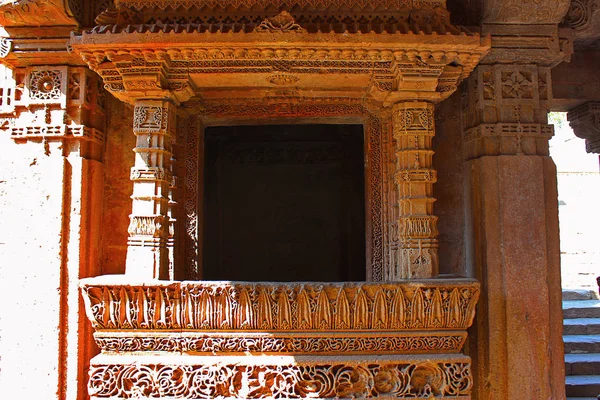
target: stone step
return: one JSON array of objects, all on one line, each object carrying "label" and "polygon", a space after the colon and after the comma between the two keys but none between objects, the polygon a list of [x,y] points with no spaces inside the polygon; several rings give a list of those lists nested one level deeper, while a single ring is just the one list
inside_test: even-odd
[{"label": "stone step", "polygon": [[567,354],[576,353],[574,354],[591,353],[600,353],[600,335],[564,335],[563,339],[565,347],[565,353]]},{"label": "stone step", "polygon": [[597,397],[569,397],[565,399],[568,400],[597,400]]},{"label": "stone step", "polygon": [[565,368],[566,375],[600,375],[600,354],[565,354]]},{"label": "stone step", "polygon": [[582,318],[600,318],[600,300],[572,300],[570,301],[563,301],[563,318],[567,319]]},{"label": "stone step", "polygon": [[598,290],[586,289],[564,289],[562,292],[562,301],[575,300],[599,300],[600,296]]},{"label": "stone step", "polygon": [[590,397],[597,396],[600,392],[600,375],[576,375],[572,376],[566,376],[566,395],[569,397]]},{"label": "stone step", "polygon": [[564,319],[563,335],[600,335],[600,318],[575,318],[573,319]]}]

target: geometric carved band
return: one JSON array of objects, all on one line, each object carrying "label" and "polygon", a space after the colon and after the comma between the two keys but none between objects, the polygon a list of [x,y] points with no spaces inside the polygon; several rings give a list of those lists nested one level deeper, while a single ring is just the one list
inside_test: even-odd
[{"label": "geometric carved band", "polygon": [[385,356],[369,361],[355,357],[264,357],[195,356],[180,357],[175,363],[173,358],[157,356],[138,357],[135,362],[117,362],[118,356],[105,356],[99,355],[92,361],[88,389],[92,399],[158,398],[177,399],[201,399],[224,398],[228,399],[283,398],[353,398],[375,397],[405,399],[440,397],[451,399],[468,399],[473,384],[469,358],[461,355],[438,355],[423,361],[412,356]]},{"label": "geometric carved band", "polygon": [[458,353],[462,348],[467,336],[466,332],[443,332],[436,331],[414,332],[388,332],[379,334],[347,333],[324,334],[320,333],[280,333],[276,332],[254,333],[220,333],[195,331],[183,333],[171,332],[156,332],[122,331],[116,332],[104,331],[94,333],[95,341],[104,353],[119,352],[171,352],[191,354],[237,354],[241,353],[262,354],[276,353],[281,354],[363,354],[367,352],[375,352],[379,354],[440,353]]},{"label": "geometric carved band", "polygon": [[484,156],[513,155],[532,155],[547,156],[549,153],[549,146],[548,141],[554,134],[554,129],[553,125],[530,123],[497,123],[495,124],[481,124],[466,131],[464,139],[466,160],[472,159]]}]

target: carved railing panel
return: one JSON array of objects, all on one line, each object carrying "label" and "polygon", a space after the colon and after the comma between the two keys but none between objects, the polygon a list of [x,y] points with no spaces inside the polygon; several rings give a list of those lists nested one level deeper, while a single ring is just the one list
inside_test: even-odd
[{"label": "carved railing panel", "polygon": [[104,277],[82,280],[82,287],[88,316],[96,330],[94,336],[102,352],[91,361],[89,391],[92,399],[149,398],[298,398],[381,397],[408,398],[425,397],[468,398],[472,385],[470,358],[460,353],[466,339],[466,330],[472,323],[479,294],[479,283],[469,279],[408,281],[389,283],[326,283],[158,282],[135,284]]}]

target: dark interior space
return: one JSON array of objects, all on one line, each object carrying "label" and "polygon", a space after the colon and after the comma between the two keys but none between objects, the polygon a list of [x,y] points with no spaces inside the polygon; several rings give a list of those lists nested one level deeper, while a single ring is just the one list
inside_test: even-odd
[{"label": "dark interior space", "polygon": [[203,280],[256,281],[365,281],[365,219],[363,125],[271,125],[260,126],[211,127],[205,132],[204,250]]}]

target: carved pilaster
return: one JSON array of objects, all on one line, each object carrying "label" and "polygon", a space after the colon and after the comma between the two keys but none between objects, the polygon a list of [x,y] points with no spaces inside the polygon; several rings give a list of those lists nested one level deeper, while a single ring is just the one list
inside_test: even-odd
[{"label": "carved pilaster", "polygon": [[169,198],[172,179],[172,145],[175,138],[175,106],[168,100],[136,100],[134,112],[133,131],[137,138],[134,150],[136,154],[134,166],[131,171],[131,178],[133,182],[132,211],[130,218],[126,274],[142,278],[163,279],[168,278],[169,257],[167,244],[169,236]]},{"label": "carved pilaster", "polygon": [[437,218],[433,214],[433,185],[436,180],[436,171],[432,169],[433,148],[432,143],[435,132],[432,104],[419,102],[405,102],[397,104],[393,107],[393,135],[396,142],[396,172],[395,179],[398,189],[399,218],[398,223],[398,259],[396,267],[388,273],[387,279],[392,280],[415,278],[430,278],[438,274],[437,235]]},{"label": "carved pilaster", "polygon": [[536,155],[547,156],[549,151],[548,141],[554,134],[553,126],[547,124],[547,114],[551,97],[550,69],[533,65],[484,65],[478,67],[474,74],[468,79],[468,90],[465,114],[465,124],[467,128],[464,138],[466,159],[473,159],[488,155]]},{"label": "carved pilaster", "polygon": [[582,139],[585,139],[586,149],[587,153],[600,153],[600,102],[588,102],[568,112],[567,118],[576,136]]}]

